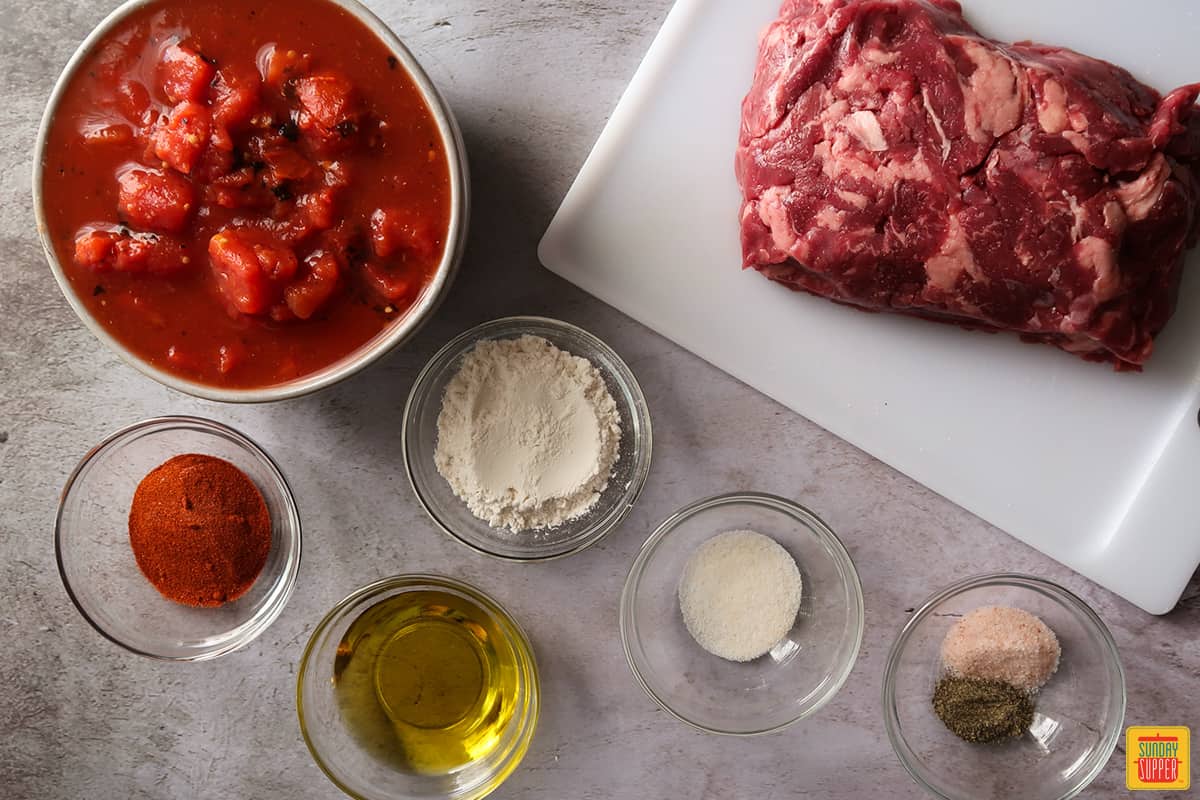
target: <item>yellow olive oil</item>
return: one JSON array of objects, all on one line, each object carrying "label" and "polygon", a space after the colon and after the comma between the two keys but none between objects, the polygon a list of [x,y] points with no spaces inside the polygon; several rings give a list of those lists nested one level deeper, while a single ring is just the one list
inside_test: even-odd
[{"label": "yellow olive oil", "polygon": [[442,775],[488,755],[498,746],[513,715],[518,676],[518,655],[490,616],[470,600],[448,592],[427,590],[402,593],[380,602],[361,615],[348,628],[338,647],[333,681],[344,721],[363,747],[375,757],[407,771]]}]

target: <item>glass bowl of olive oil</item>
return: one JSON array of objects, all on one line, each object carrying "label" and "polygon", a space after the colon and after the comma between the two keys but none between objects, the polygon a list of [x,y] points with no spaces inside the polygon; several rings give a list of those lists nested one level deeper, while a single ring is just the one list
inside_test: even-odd
[{"label": "glass bowl of olive oil", "polygon": [[529,641],[519,626],[498,603],[474,587],[439,575],[406,575],[382,580],[357,590],[332,609],[315,629],[301,661],[297,698],[301,732],[316,763],[343,792],[361,800],[436,798],[475,800],[493,792],[518,766],[531,743],[539,712],[539,677]]}]

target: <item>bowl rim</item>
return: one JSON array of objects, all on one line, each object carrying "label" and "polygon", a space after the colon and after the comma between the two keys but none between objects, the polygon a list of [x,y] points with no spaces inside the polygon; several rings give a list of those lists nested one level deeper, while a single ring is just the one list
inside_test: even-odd
[{"label": "bowl rim", "polygon": [[1087,788],[1103,770],[1110,760],[1121,735],[1127,704],[1126,679],[1117,644],[1108,627],[1095,611],[1077,595],[1054,581],[1020,572],[990,572],[967,577],[957,581],[936,592],[921,604],[901,629],[890,649],[884,671],[882,690],[885,729],[894,753],[909,776],[918,786],[943,800],[960,800],[931,785],[914,764],[916,757],[903,735],[896,706],[895,689],[901,655],[920,622],[927,618],[939,604],[968,590],[995,585],[1011,586],[1041,592],[1052,597],[1074,612],[1098,637],[1106,654],[1106,665],[1116,676],[1117,689],[1109,701],[1118,700],[1119,710],[1098,751],[1105,753],[1068,790],[1058,796],[1056,800],[1069,800]]},{"label": "bowl rim", "polygon": [[[661,708],[679,721],[706,733],[745,738],[767,735],[785,730],[817,712],[835,697],[848,680],[858,659],[865,632],[865,603],[861,581],[852,557],[839,537],[820,517],[804,505],[778,495],[749,491],[720,494],[690,503],[668,516],[643,543],[631,567],[622,590],[619,609],[621,639],[627,662],[635,679],[645,693]],[[759,505],[792,516],[805,524],[832,552],[835,560],[848,578],[847,585],[854,606],[853,613],[854,642],[848,657],[831,675],[836,678],[812,705],[791,719],[776,725],[749,731],[730,731],[706,726],[687,717],[668,704],[653,688],[637,666],[630,641],[633,627],[633,601],[649,558],[680,523],[704,511],[731,504]]]},{"label": "bowl rim", "polygon": [[[628,517],[644,489],[651,467],[653,451],[653,432],[649,407],[639,381],[625,360],[603,340],[579,326],[554,318],[529,315],[517,315],[498,318],[479,324],[457,335],[444,345],[426,362],[413,383],[403,410],[401,435],[403,460],[410,484],[419,503],[436,526],[451,538],[478,553],[502,561],[517,563],[541,563],[571,556],[590,548],[614,530]],[[596,521],[592,534],[568,548],[539,555],[519,556],[493,551],[462,536],[438,516],[428,499],[417,476],[410,439],[415,435],[413,417],[417,406],[431,401],[432,380],[441,370],[450,366],[478,341],[489,338],[500,338],[506,333],[519,333],[524,329],[540,326],[558,330],[581,339],[615,365],[611,377],[633,398],[632,409],[638,419],[638,436],[631,451],[634,462],[632,478],[619,503],[602,519]],[[624,437],[630,427],[627,423],[621,432]]]},{"label": "bowl rim", "polygon": [[[377,596],[394,588],[416,588],[421,585],[430,585],[453,589],[483,601],[496,609],[512,629],[528,660],[529,676],[526,687],[529,701],[529,710],[511,768],[506,778],[521,765],[536,733],[540,719],[541,705],[541,691],[540,676],[535,652],[528,634],[513,615],[491,595],[474,585],[443,574],[425,572],[421,573],[404,573],[376,580],[353,591],[335,604],[322,618],[309,637],[299,662],[296,678],[296,711],[301,734],[311,758],[326,777],[342,792],[356,800],[372,800],[349,788],[330,768],[318,751],[309,735],[304,712],[304,683],[313,650],[320,635],[343,617],[346,611],[365,599]],[[473,793],[465,797],[479,800],[499,788],[502,782],[481,793]]]},{"label": "bowl rim", "polygon": [[175,375],[134,354],[93,317],[76,293],[55,253],[44,208],[43,186],[50,129],[67,88],[83,62],[96,46],[131,14],[164,0],[127,0],[106,16],[87,36],[75,50],[55,82],[40,121],[33,152],[32,192],[35,220],[43,252],[56,281],[68,304],[90,332],[127,364],[162,385],[191,396],[219,402],[246,404],[272,402],[299,397],[327,388],[371,366],[417,334],[443,303],[458,273],[466,245],[471,205],[468,161],[463,136],[451,108],[407,46],[380,18],[358,0],[322,0],[347,11],[364,25],[394,54],[420,93],[437,126],[442,145],[446,150],[450,190],[450,217],[443,256],[433,278],[412,308],[354,351],[312,373],[287,382],[255,388],[234,388],[214,386]]},{"label": "bowl rim", "polygon": [[[185,415],[172,415],[151,418],[125,426],[107,436],[87,451],[74,468],[60,491],[55,520],[55,556],[60,580],[70,600],[82,618],[105,639],[134,654],[154,660],[168,662],[198,662],[211,660],[238,650],[252,642],[278,618],[293,594],[298,577],[303,545],[302,524],[295,498],[283,473],[267,452],[252,439],[229,426],[209,419]],[[197,428],[233,441],[259,460],[274,480],[284,502],[285,512],[280,524],[291,544],[291,553],[273,588],[276,597],[241,625],[249,625],[243,633],[218,647],[192,654],[180,656],[165,655],[133,646],[110,633],[95,620],[80,601],[68,578],[64,560],[62,538],[63,515],[66,501],[86,467],[100,454],[129,436],[140,431],[159,432],[180,427]]]}]

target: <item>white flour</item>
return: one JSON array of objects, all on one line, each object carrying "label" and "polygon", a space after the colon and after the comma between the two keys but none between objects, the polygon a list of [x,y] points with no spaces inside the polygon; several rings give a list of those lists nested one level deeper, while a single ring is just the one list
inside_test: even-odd
[{"label": "white flour", "polygon": [[464,358],[461,367],[446,387],[439,416],[435,463],[441,475],[474,514],[494,527],[518,531],[555,527],[592,509],[607,485],[619,455],[621,420],[616,404],[596,367],[589,360],[569,354],[540,337],[526,335],[516,339],[480,341]]}]

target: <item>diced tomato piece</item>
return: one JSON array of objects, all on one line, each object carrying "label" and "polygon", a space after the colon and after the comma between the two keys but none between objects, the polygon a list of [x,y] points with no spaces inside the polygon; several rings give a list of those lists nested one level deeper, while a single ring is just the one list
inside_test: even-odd
[{"label": "diced tomato piece", "polygon": [[292,280],[298,271],[298,261],[292,250],[277,241],[254,245],[253,249],[261,269],[272,282],[282,285]]},{"label": "diced tomato piece", "polygon": [[[254,167],[242,167],[213,180],[209,186],[209,199],[215,199],[217,205],[222,205],[228,209],[234,209],[240,207],[240,203],[225,203],[219,198],[223,197],[223,192],[230,192],[235,196],[245,191],[254,181]],[[214,193],[210,190],[219,190]]]},{"label": "diced tomato piece", "polygon": [[210,203],[223,208],[234,209],[242,207],[241,201],[244,193],[240,187],[215,185],[206,188],[206,198]]},{"label": "diced tomato piece", "polygon": [[182,101],[203,102],[207,99],[210,84],[216,72],[215,67],[190,46],[176,43],[168,46],[165,50],[158,68],[158,77],[162,91],[168,101],[174,104]]},{"label": "diced tomato piece", "polygon": [[194,179],[202,184],[215,182],[233,171],[235,156],[231,140],[218,144],[218,139],[222,130],[218,128],[213,130],[210,140],[210,146],[205,149],[198,163],[191,174]]},{"label": "diced tomato piece", "polygon": [[306,261],[308,270],[303,278],[287,287],[285,291],[285,299],[287,306],[296,317],[303,320],[311,318],[333,295],[337,288],[340,272],[337,258],[331,253],[316,251]]},{"label": "diced tomato piece", "polygon": [[134,133],[132,128],[125,124],[116,124],[97,127],[89,127],[83,131],[83,137],[86,145],[123,145],[128,144],[134,140]]},{"label": "diced tomato piece", "polygon": [[372,214],[370,222],[372,245],[375,254],[381,258],[389,258],[400,255],[411,254],[428,261],[440,256],[441,242],[436,230],[428,218],[411,209],[403,207],[387,207],[378,209]]},{"label": "diced tomato piece", "polygon": [[229,173],[233,168],[235,161],[235,143],[233,132],[244,128],[259,108],[259,77],[252,71],[236,67],[219,71],[214,86],[214,97],[211,107],[210,135],[197,174],[202,181],[211,182]]},{"label": "diced tomato piece", "polygon": [[308,73],[311,63],[311,55],[276,45],[273,45],[265,57],[260,57],[259,63],[262,67],[262,77],[265,84],[273,90],[282,90],[285,83],[303,76]]},{"label": "diced tomato piece", "polygon": [[159,276],[168,276],[187,271],[191,268],[191,259],[184,243],[171,237],[146,234],[123,237],[115,243],[115,270],[134,273],[147,273]]},{"label": "diced tomato piece", "polygon": [[292,246],[298,246],[314,232],[302,221],[294,215],[282,221],[270,220],[263,222],[263,227],[280,240]]},{"label": "diced tomato piece", "polygon": [[181,232],[187,225],[196,205],[195,188],[185,177],[173,172],[154,172],[135,169],[124,172],[118,179],[118,209],[128,223],[139,229],[171,233]]},{"label": "diced tomato piece", "polygon": [[105,271],[112,268],[112,260],[115,241],[118,237],[116,233],[93,231],[78,235],[75,242],[74,262],[80,266],[91,268],[97,271]]},{"label": "diced tomato piece", "polygon": [[397,302],[409,296],[419,283],[404,268],[380,264],[375,262],[369,262],[363,265],[363,276],[368,286],[380,296],[390,302]]},{"label": "diced tomato piece", "polygon": [[269,316],[272,321],[280,323],[294,322],[298,317],[291,311],[286,302],[279,302],[272,306],[269,312]]},{"label": "diced tomato piece", "polygon": [[338,73],[322,72],[295,80],[295,95],[299,105],[297,124],[311,146],[318,152],[335,152],[353,143],[362,121],[363,109],[353,85],[348,79]]},{"label": "diced tomato piece", "polygon": [[296,205],[297,211],[308,227],[318,231],[330,229],[337,222],[336,207],[336,193],[332,188],[324,187],[313,192],[307,193],[298,198]]},{"label": "diced tomato piece", "polygon": [[272,146],[265,149],[262,156],[269,172],[269,182],[274,185],[282,183],[286,181],[303,179],[313,172],[313,164],[294,149],[290,147]]},{"label": "diced tomato piece", "polygon": [[332,130],[346,120],[354,121],[361,113],[354,88],[350,81],[342,75],[331,72],[324,72],[301,78],[296,81],[296,96],[301,108],[299,124],[302,130],[307,126],[318,126],[327,130]]},{"label": "diced tomato piece", "polygon": [[265,314],[281,295],[283,286],[293,278],[298,268],[297,258],[292,250],[266,233],[243,228],[225,228],[211,238],[209,245],[210,263],[220,292],[235,311],[247,314]]},{"label": "diced tomato piece", "polygon": [[171,237],[148,234],[127,234],[108,231],[86,231],[77,236],[75,244],[75,260],[77,264],[101,272],[112,270],[131,273],[147,273],[157,275],[171,275],[187,270],[191,263],[185,245],[180,241]]},{"label": "diced tomato piece", "polygon": [[269,191],[256,182],[256,177],[253,167],[246,166],[213,179],[205,191],[207,201],[222,207],[234,209],[259,208],[268,208],[274,204],[275,198]]},{"label": "diced tomato piece", "polygon": [[360,262],[370,248],[365,242],[365,235],[344,220],[329,230],[322,232],[318,240],[319,249],[334,255],[343,271]]},{"label": "diced tomato piece", "polygon": [[232,164],[232,155],[236,145],[234,140],[228,129],[222,126],[214,124],[211,129],[211,133],[209,139],[210,149],[219,151],[222,156],[227,156]]},{"label": "diced tomato piece", "polygon": [[166,356],[169,363],[176,368],[186,372],[197,372],[199,367],[198,359],[190,352],[176,345],[172,345],[167,348]]},{"label": "diced tomato piece", "polygon": [[244,126],[259,109],[261,81],[258,75],[251,69],[239,66],[224,67],[217,71],[212,93],[212,118],[216,126],[231,130],[235,130]]},{"label": "diced tomato piece", "polygon": [[217,355],[218,369],[221,374],[228,374],[244,363],[248,355],[246,347],[239,342],[230,342],[219,347]]},{"label": "diced tomato piece", "polygon": [[185,102],[175,107],[165,121],[160,123],[153,136],[154,154],[168,165],[181,172],[189,175],[196,166],[208,144],[211,130],[211,121],[209,113],[205,107],[193,102]]},{"label": "diced tomato piece", "polygon": [[343,161],[328,161],[322,163],[324,174],[323,178],[326,185],[332,188],[344,188],[350,185],[350,167]]},{"label": "diced tomato piece", "polygon": [[[281,194],[277,187],[276,194],[281,198],[280,207],[275,215],[286,214],[286,218],[270,226],[281,239],[291,243],[297,243],[317,233],[327,230],[338,222],[336,198],[338,192],[331,187],[321,187],[296,197],[288,209],[287,201],[291,195]],[[282,184],[279,188],[287,189],[287,184]]]},{"label": "diced tomato piece", "polygon": [[244,166],[236,170],[231,171],[220,177],[213,180],[212,185],[229,188],[240,189],[250,186],[255,181],[255,172],[253,166]]}]

